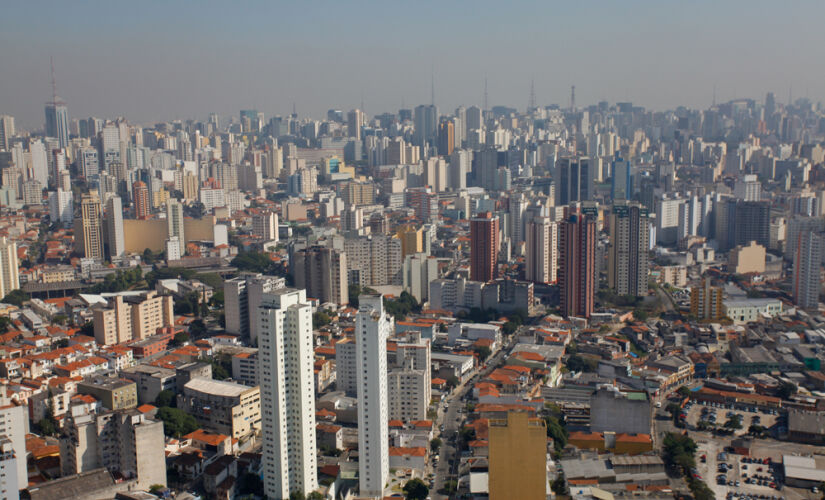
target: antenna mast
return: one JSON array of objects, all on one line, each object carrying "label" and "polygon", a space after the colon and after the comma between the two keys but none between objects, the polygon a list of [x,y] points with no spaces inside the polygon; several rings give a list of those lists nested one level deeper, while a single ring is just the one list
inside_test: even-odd
[{"label": "antenna mast", "polygon": [[534,83],[534,79],[531,78],[531,82],[530,93],[528,104],[528,111],[536,108],[536,101]]},{"label": "antenna mast", "polygon": [[52,103],[55,104],[57,103],[57,98],[56,81],[55,77],[54,68],[53,58],[54,57],[50,56],[50,73],[51,77],[52,97],[53,95]]}]

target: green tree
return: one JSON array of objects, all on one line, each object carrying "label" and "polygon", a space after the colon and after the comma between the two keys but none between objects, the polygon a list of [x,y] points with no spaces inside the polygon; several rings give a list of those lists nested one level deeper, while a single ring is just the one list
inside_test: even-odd
[{"label": "green tree", "polygon": [[263,482],[257,474],[251,473],[244,473],[239,479],[239,493],[242,495],[252,495],[260,497],[263,497],[264,493],[264,487]]},{"label": "green tree", "polygon": [[581,356],[577,354],[570,355],[564,365],[572,372],[592,372],[596,371],[597,366],[595,361]]},{"label": "green tree", "polygon": [[0,317],[0,333],[6,333],[10,328],[12,324],[11,319],[6,316],[2,316],[4,317]]},{"label": "green tree", "polygon": [[419,478],[415,478],[410,480],[404,485],[402,489],[405,495],[406,500],[425,500],[429,493],[429,489],[425,483]]},{"label": "green tree", "polygon": [[205,322],[201,319],[196,319],[189,324],[188,329],[189,334],[190,338],[197,339],[204,337],[208,331]]},{"label": "green tree", "polygon": [[548,436],[552,438],[554,442],[554,447],[557,452],[560,452],[566,446],[569,434],[564,424],[564,421],[554,416],[544,416]]},{"label": "green tree", "polygon": [[742,415],[734,414],[725,422],[724,427],[730,429],[740,429],[743,427],[742,422]]},{"label": "green tree", "polygon": [[184,435],[188,434],[200,428],[200,426],[195,418],[191,415],[177,408],[163,407],[157,411],[157,418],[164,422],[164,431],[167,436],[179,438]]},{"label": "green tree", "polygon": [[482,362],[487,360],[492,353],[491,349],[489,347],[485,346],[479,346],[474,349],[474,351],[478,354],[479,358]]},{"label": "green tree", "polygon": [[175,334],[170,344],[173,346],[180,346],[184,344],[190,340],[190,337],[188,333],[184,331],[180,331]]},{"label": "green tree", "polygon": [[684,386],[680,386],[677,390],[677,393],[684,398],[685,398],[689,397],[691,393],[690,389],[683,385]]},{"label": "green tree", "polygon": [[18,307],[22,307],[23,303],[29,300],[29,295],[19,289],[12,291],[5,296],[0,302],[14,305]]},{"label": "green tree", "polygon": [[566,480],[563,472],[559,472],[556,478],[551,485],[551,490],[557,495],[568,495],[569,493]]},{"label": "green tree", "polygon": [[444,493],[448,495],[452,495],[457,489],[457,481],[453,480],[447,480],[449,481],[445,481],[443,488]]},{"label": "green tree", "polygon": [[432,453],[438,453],[439,450],[442,445],[442,441],[440,438],[436,437],[430,441],[430,446]]},{"label": "green tree", "polygon": [[324,500],[324,497],[320,492],[316,491],[312,491],[306,496],[307,500]]},{"label": "green tree", "polygon": [[313,329],[318,329],[331,323],[331,319],[329,315],[324,311],[318,311],[313,314]]},{"label": "green tree", "polygon": [[795,384],[788,382],[781,382],[777,390],[777,396],[783,399],[788,399],[797,392],[798,388]]},{"label": "green tree", "polygon": [[85,324],[81,326],[79,333],[81,335],[92,337],[94,337],[94,326],[93,322],[86,322]]},{"label": "green tree", "polygon": [[158,394],[154,402],[154,405],[159,408],[168,407],[176,407],[176,396],[174,392],[170,390],[161,390]]},{"label": "green tree", "polygon": [[275,274],[279,271],[275,263],[270,257],[268,253],[258,252],[246,252],[238,255],[231,261],[231,265],[242,271],[254,272],[268,274]]}]

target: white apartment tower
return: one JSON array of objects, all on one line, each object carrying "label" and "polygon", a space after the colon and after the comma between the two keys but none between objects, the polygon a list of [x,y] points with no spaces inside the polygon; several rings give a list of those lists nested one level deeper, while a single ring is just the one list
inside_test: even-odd
[{"label": "white apartment tower", "polygon": [[108,253],[110,258],[121,256],[125,253],[125,240],[123,224],[123,210],[120,196],[112,196],[107,200],[106,207],[106,223],[107,233]]},{"label": "white apartment tower", "polygon": [[542,283],[552,283],[557,281],[558,257],[558,224],[548,217],[539,216],[534,218],[526,224],[525,277],[527,281]]},{"label": "white apartment tower", "polygon": [[271,498],[289,498],[290,494],[298,492],[305,495],[317,488],[315,417],[314,359],[312,328],[312,306],[307,302],[305,290],[281,288],[262,295],[255,319],[259,332],[259,378],[261,390],[261,409],[263,424],[263,446],[264,492]]},{"label": "white apartment tower", "polygon": [[183,206],[177,199],[169,199],[167,202],[167,219],[168,237],[171,241],[172,237],[177,237],[177,242],[179,246],[178,255],[183,256],[185,253],[184,222]]},{"label": "white apartment tower", "polygon": [[386,344],[393,326],[392,319],[384,311],[381,295],[360,295],[359,300],[359,310],[356,316],[356,361],[358,408],[359,470],[360,495],[364,497],[382,498],[389,471],[388,418],[388,385]]},{"label": "white apartment tower", "polygon": [[277,243],[278,239],[278,217],[276,213],[267,211],[263,213],[254,215],[252,219],[253,230],[253,234],[261,238],[265,242],[273,242]]},{"label": "white apartment tower", "polygon": [[17,249],[16,243],[4,237],[0,237],[0,299],[4,297],[12,291],[20,288],[19,281]]},{"label": "white apartment tower", "polygon": [[65,228],[71,228],[73,223],[73,199],[71,191],[65,191],[58,187],[55,191],[49,193],[49,202],[51,223],[59,223]]}]

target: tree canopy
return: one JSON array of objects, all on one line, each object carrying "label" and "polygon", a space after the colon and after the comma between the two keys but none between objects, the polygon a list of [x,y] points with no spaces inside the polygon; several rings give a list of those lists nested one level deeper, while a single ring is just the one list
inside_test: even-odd
[{"label": "tree canopy", "polygon": [[422,500],[426,499],[429,493],[429,490],[426,484],[419,478],[415,478],[410,480],[403,486],[403,490],[406,500]]},{"label": "tree canopy", "polygon": [[166,407],[158,408],[157,416],[164,424],[164,433],[168,436],[177,437],[177,438],[197,430],[200,426],[195,418],[191,415],[177,408]]}]

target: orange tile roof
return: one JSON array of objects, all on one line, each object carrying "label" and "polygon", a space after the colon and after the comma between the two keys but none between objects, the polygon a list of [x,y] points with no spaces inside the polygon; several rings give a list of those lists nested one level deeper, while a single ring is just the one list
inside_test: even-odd
[{"label": "orange tile roof", "polygon": [[189,439],[201,442],[211,446],[218,446],[225,442],[230,437],[219,433],[215,433],[201,429],[198,429],[184,436],[185,439]]},{"label": "orange tile roof", "polygon": [[149,404],[144,404],[139,406],[138,405],[137,410],[141,413],[148,413],[158,408],[153,405]]},{"label": "orange tile roof", "polygon": [[389,447],[389,456],[405,456],[426,457],[426,448],[422,447]]}]

